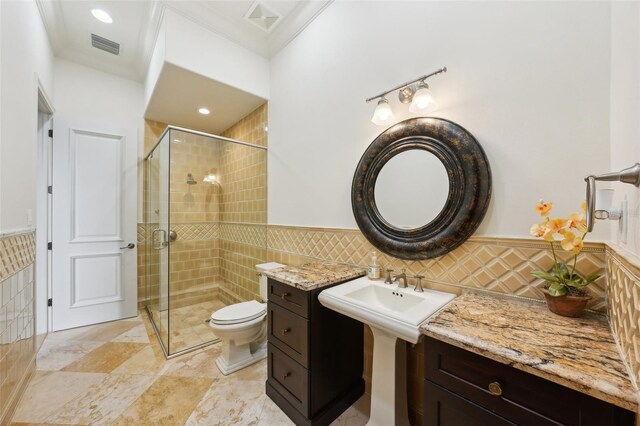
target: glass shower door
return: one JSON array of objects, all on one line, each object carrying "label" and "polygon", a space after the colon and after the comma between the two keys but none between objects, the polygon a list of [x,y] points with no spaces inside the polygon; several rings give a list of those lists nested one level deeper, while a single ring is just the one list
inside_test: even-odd
[{"label": "glass shower door", "polygon": [[147,160],[147,195],[145,211],[146,215],[147,265],[147,296],[148,300],[147,309],[160,338],[165,353],[169,355],[169,249],[169,238],[170,220],[169,209],[170,143],[170,132],[166,132]]}]

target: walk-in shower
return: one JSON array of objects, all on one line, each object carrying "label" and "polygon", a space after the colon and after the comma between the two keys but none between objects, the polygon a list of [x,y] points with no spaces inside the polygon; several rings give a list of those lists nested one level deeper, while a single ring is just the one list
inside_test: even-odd
[{"label": "walk-in shower", "polygon": [[147,309],[166,355],[173,356],[216,342],[217,338],[207,323],[212,312],[229,304],[259,298],[258,278],[253,265],[266,262],[266,160],[266,147],[210,134],[169,126],[146,158],[145,165],[145,274]]}]

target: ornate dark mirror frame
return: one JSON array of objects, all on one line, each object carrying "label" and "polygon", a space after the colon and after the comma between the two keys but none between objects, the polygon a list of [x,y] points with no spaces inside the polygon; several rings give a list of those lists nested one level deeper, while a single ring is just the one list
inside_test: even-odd
[{"label": "ornate dark mirror frame", "polygon": [[[352,208],[358,226],[368,240],[381,251],[398,258],[412,260],[428,259],[444,255],[458,247],[472,235],[481,223],[490,202],[492,185],[490,166],[482,147],[470,133],[455,123],[444,119],[421,117],[407,120],[392,126],[377,137],[366,150],[357,166],[352,185]],[[381,215],[375,201],[375,186],[380,171],[390,159],[402,152],[417,149],[428,151],[443,162],[449,178],[449,193],[443,209],[433,220],[421,227],[412,229],[401,229],[387,222]]]}]

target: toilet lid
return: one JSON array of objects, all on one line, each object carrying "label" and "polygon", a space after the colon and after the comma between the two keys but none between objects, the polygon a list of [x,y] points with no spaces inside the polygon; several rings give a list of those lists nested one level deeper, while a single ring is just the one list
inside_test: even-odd
[{"label": "toilet lid", "polygon": [[217,324],[233,324],[250,321],[262,315],[266,312],[266,304],[251,300],[252,301],[243,302],[227,306],[215,312],[211,315],[211,321]]}]

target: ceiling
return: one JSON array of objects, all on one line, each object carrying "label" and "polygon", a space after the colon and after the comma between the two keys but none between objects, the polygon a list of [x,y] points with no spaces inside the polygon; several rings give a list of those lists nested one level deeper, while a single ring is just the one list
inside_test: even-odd
[{"label": "ceiling", "polygon": [[[211,133],[219,134],[264,103],[264,99],[168,63],[163,68],[146,112],[145,118],[165,123]],[[208,115],[201,115],[196,111],[201,107],[205,107],[212,112]]]},{"label": "ceiling", "polygon": [[[283,18],[267,32],[244,17],[255,0],[211,1],[149,0],[145,1],[87,0],[36,0],[55,54],[63,58],[128,78],[140,81],[144,79],[164,10],[169,8],[198,24],[266,58],[272,57],[302,31],[333,0],[263,0],[265,4]],[[118,56],[93,48],[90,42],[91,32],[121,44],[121,52]],[[105,24],[93,18],[90,11],[94,8],[105,9],[113,18],[113,23]]]}]

